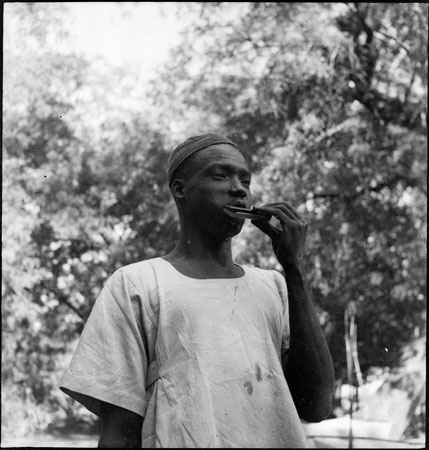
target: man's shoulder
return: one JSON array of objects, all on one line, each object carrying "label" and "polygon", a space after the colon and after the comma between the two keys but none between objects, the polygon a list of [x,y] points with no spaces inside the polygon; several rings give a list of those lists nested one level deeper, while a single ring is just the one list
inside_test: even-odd
[{"label": "man's shoulder", "polygon": [[160,258],[158,257],[148,259],[139,261],[122,266],[117,269],[117,272],[121,272],[128,275],[128,274],[132,274],[137,272],[146,271],[151,271],[157,263]]},{"label": "man's shoulder", "polygon": [[156,277],[155,276],[156,268],[159,263],[160,258],[156,257],[157,258],[152,258],[125,265],[120,267],[113,273],[112,277],[125,277],[135,285],[139,285],[143,282],[147,285],[154,281]]},{"label": "man's shoulder", "polygon": [[243,265],[244,269],[249,273],[263,278],[270,278],[275,277],[281,275],[278,271],[274,269],[264,268],[258,266],[252,265]]},{"label": "man's shoulder", "polygon": [[283,275],[276,269],[263,268],[255,266],[248,266],[244,266],[246,271],[252,278],[256,279],[265,284],[275,285],[276,289],[283,290],[285,286],[285,279]]}]

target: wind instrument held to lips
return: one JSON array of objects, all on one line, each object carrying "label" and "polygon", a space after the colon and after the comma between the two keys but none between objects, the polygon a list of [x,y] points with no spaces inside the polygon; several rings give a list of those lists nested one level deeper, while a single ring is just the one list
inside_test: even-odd
[{"label": "wind instrument held to lips", "polygon": [[223,207],[225,212],[232,217],[237,218],[255,220],[259,220],[268,221],[272,218],[272,214],[259,208],[253,207],[251,209],[247,208],[227,205]]}]

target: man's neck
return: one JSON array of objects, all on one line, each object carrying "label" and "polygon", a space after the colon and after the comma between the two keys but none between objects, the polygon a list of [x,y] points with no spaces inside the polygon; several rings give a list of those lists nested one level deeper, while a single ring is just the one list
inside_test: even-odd
[{"label": "man's neck", "polygon": [[227,238],[223,240],[216,240],[200,233],[195,230],[191,232],[182,232],[174,250],[163,258],[169,262],[181,272],[186,275],[197,278],[233,278],[242,276],[242,269],[233,263],[231,245],[231,238]]}]

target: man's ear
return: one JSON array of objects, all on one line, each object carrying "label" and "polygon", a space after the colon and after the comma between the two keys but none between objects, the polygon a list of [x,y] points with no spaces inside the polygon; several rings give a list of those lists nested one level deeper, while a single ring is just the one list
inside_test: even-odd
[{"label": "man's ear", "polygon": [[174,198],[179,199],[183,198],[184,197],[184,193],[185,183],[183,179],[177,178],[172,181],[171,186],[171,191]]}]

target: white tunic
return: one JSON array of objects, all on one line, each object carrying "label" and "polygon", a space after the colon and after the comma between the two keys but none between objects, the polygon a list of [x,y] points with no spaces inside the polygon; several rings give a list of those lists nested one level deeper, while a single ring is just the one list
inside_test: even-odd
[{"label": "white tunic", "polygon": [[122,267],[111,276],[94,305],[68,370],[63,378],[60,388],[98,415],[101,400],[122,407],[143,416],[142,447],[290,447],[307,447],[305,436],[281,366],[281,354],[289,346],[289,321],[286,282],[277,271],[243,267],[244,277],[229,279],[193,279],[182,274],[160,257]]}]

